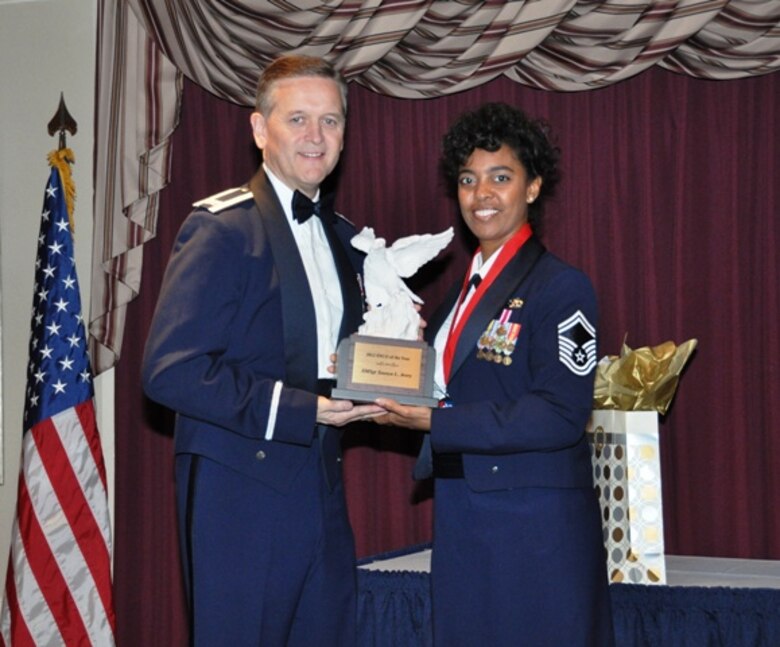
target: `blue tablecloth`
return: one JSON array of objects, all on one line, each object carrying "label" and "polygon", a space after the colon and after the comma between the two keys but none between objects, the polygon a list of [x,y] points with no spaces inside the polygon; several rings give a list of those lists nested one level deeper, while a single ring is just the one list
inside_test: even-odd
[{"label": "blue tablecloth", "polygon": [[[780,647],[780,589],[770,589],[614,584],[610,586],[617,646],[622,647]],[[360,647],[427,647],[432,645],[430,586],[428,573],[402,571],[375,571],[358,568],[358,619]],[[389,554],[363,561],[386,558]]]}]

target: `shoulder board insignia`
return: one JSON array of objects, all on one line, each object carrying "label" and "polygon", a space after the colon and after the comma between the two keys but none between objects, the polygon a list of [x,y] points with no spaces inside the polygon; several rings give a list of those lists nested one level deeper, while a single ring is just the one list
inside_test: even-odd
[{"label": "shoulder board insignia", "polygon": [[232,188],[193,203],[193,207],[206,209],[212,213],[217,213],[225,209],[250,199],[254,196],[248,187],[244,187]]}]

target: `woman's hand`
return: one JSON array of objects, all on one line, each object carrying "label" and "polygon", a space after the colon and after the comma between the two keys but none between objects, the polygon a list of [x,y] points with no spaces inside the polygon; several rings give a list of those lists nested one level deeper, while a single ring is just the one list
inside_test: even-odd
[{"label": "woman's hand", "polygon": [[389,398],[379,398],[375,400],[375,404],[385,410],[386,414],[374,416],[373,420],[378,423],[416,430],[429,431],[431,427],[431,409],[427,407],[417,406],[403,405]]},{"label": "woman's hand", "polygon": [[[418,341],[424,341],[424,331],[427,326],[427,321],[420,316],[418,328]],[[418,314],[420,313],[422,308],[420,304],[413,304]]]}]

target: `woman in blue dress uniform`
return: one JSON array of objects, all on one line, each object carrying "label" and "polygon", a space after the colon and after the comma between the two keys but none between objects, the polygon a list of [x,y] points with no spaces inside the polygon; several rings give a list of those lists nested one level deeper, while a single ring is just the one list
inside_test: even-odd
[{"label": "woman in blue dress uniform", "polygon": [[592,284],[584,274],[546,251],[537,238],[544,202],[557,184],[558,149],[549,142],[546,125],[505,104],[488,104],[459,118],[444,137],[443,169],[457,196],[462,217],[480,244],[467,271],[428,324],[426,333],[437,350],[436,385],[441,399],[439,408],[405,406],[384,398],[377,401],[389,411],[379,422],[426,431],[414,477],[435,479],[432,573],[434,641],[439,646],[610,646],[614,642],[599,508],[593,486],[589,453],[584,431],[591,407],[596,353],[597,306]]}]

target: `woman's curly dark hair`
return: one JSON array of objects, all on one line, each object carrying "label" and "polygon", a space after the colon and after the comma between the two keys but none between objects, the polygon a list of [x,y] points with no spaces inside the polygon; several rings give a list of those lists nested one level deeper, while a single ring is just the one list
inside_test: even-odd
[{"label": "woman's curly dark hair", "polygon": [[449,187],[456,191],[458,174],[476,148],[495,153],[504,144],[509,146],[525,169],[529,180],[539,177],[543,180],[538,198],[529,207],[529,222],[536,233],[540,233],[545,200],[553,194],[560,176],[557,166],[561,150],[550,142],[550,126],[543,120],[530,118],[521,110],[503,103],[487,103],[473,111],[463,114],[450,128],[443,138],[443,148],[441,167]]}]

